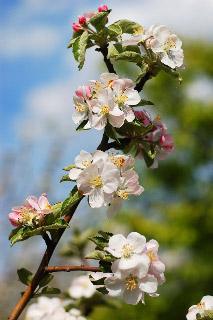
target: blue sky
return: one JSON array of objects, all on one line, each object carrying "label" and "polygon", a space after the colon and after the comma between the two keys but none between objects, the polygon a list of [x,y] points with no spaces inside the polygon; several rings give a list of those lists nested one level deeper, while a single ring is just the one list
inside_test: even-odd
[{"label": "blue sky", "polygon": [[[52,145],[56,139],[63,150],[62,158],[57,165],[57,172],[52,181],[58,185],[61,174],[60,168],[72,162],[81,149],[92,151],[96,149],[102,133],[92,130],[88,132],[75,133],[75,126],[71,119],[73,110],[72,96],[78,85],[86,85],[88,80],[99,78],[101,60],[99,54],[92,49],[87,52],[85,67],[80,73],[70,51],[66,47],[72,33],[72,22],[77,21],[77,16],[87,11],[96,11],[101,2],[81,0],[77,1],[69,0],[18,0],[8,1],[0,0],[0,70],[1,74],[0,91],[0,165],[5,154],[16,151],[16,156],[23,152],[23,146],[27,146],[25,161],[20,162],[21,170],[13,170],[14,162],[8,172],[13,171],[10,189],[11,197],[4,195],[2,203],[0,220],[4,220],[0,241],[4,242],[11,227],[7,219],[8,214],[11,207],[22,203],[26,197],[36,190],[38,196],[47,190],[39,190],[40,183],[39,178]],[[110,23],[119,19],[125,18],[136,21],[148,28],[152,24],[166,24],[175,33],[184,38],[190,37],[213,41],[212,24],[213,0],[149,0],[144,1],[134,0],[110,0],[105,2],[112,11],[109,18]],[[51,198],[59,202],[68,194],[67,185],[60,185],[56,191],[52,192]],[[34,190],[28,180],[33,181]],[[28,156],[31,160],[30,164],[26,161]],[[9,182],[11,178],[9,175],[5,177]],[[18,203],[11,203],[12,199]],[[9,243],[5,250],[9,249]]]}]

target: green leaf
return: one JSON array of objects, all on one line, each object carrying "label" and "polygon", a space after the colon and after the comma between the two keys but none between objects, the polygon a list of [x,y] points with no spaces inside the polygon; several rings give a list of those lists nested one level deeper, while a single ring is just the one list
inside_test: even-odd
[{"label": "green leaf", "polygon": [[28,285],[30,284],[34,276],[33,273],[28,270],[24,268],[20,268],[22,269],[18,269],[17,272],[20,282],[24,283],[22,284]]},{"label": "green leaf", "polygon": [[48,230],[57,229],[64,228],[68,228],[70,227],[69,224],[62,219],[59,219],[55,220],[54,224],[49,225],[45,226],[42,227],[43,230]]},{"label": "green leaf", "polygon": [[65,175],[61,178],[60,183],[66,181],[72,181],[69,176],[68,174],[66,175]]},{"label": "green leaf", "polygon": [[41,292],[43,294],[60,294],[61,293],[60,289],[47,286],[48,287],[44,287]]},{"label": "green leaf", "polygon": [[106,10],[108,11],[103,11],[96,14],[89,20],[89,22],[97,31],[101,31],[105,26],[107,22],[107,17],[111,11],[112,10]]},{"label": "green leaf", "polygon": [[162,63],[159,63],[159,65],[160,69],[164,71],[168,74],[173,78],[175,79],[181,84],[183,80],[182,77],[179,72],[175,69],[173,69],[167,66]]},{"label": "green leaf", "polygon": [[80,38],[79,44],[80,52],[79,63],[79,67],[78,65],[79,70],[81,70],[84,64],[85,59],[85,55],[88,42],[88,35],[89,35],[87,31],[84,31]]},{"label": "green leaf", "polygon": [[76,168],[76,165],[75,164],[71,164],[66,167],[62,169],[65,171],[69,171],[73,168]]},{"label": "green leaf", "polygon": [[136,105],[132,107],[136,107],[150,105],[154,105],[154,103],[152,103],[152,102],[145,99],[141,99],[139,103]]},{"label": "green leaf", "polygon": [[64,202],[60,202],[55,204],[52,206],[53,213],[48,215],[49,216],[53,215],[54,219],[55,220],[58,216],[59,218],[61,210],[62,204]]},{"label": "green leaf", "polygon": [[140,149],[140,151],[141,151],[147,166],[148,167],[152,166],[154,162],[155,155],[156,153],[154,148],[151,144],[143,142],[142,141],[143,148]]},{"label": "green leaf", "polygon": [[72,47],[74,42],[80,37],[83,31],[83,30],[78,32],[74,31],[73,32],[72,36],[68,44],[67,48],[71,48]]},{"label": "green leaf", "polygon": [[85,258],[88,259],[100,260],[104,260],[105,256],[105,254],[101,251],[96,250],[96,251],[93,252],[88,254]]},{"label": "green leaf", "polygon": [[113,233],[107,232],[105,232],[101,230],[97,232],[101,235],[101,236],[107,240],[109,240],[109,238],[113,236]]},{"label": "green leaf", "polygon": [[98,249],[103,250],[104,250],[105,247],[108,247],[108,242],[105,238],[96,236],[94,237],[88,237],[88,239],[95,243]]},{"label": "green leaf", "polygon": [[150,131],[151,130],[153,125],[151,123],[150,125],[146,127],[141,123],[134,120],[133,122],[129,123],[130,122],[125,122],[123,126],[120,128],[116,128],[116,131],[120,134],[130,138],[137,138],[142,137],[145,133]]},{"label": "green leaf", "polygon": [[100,261],[99,264],[99,268],[100,268],[102,272],[106,273],[110,273],[112,272],[111,268],[112,264],[111,262],[104,261]]},{"label": "green leaf", "polygon": [[76,128],[76,131],[88,130],[90,129],[84,129],[85,125],[88,123],[88,119],[84,120],[83,120],[81,124]]},{"label": "green leaf", "polygon": [[105,128],[105,131],[108,137],[116,141],[117,141],[118,144],[120,144],[120,142],[117,136],[117,134],[115,128],[110,124],[108,122]]},{"label": "green leaf", "polygon": [[115,24],[113,24],[107,27],[110,31],[112,31],[118,36],[120,36],[122,34],[122,30],[120,26]]},{"label": "green leaf", "polygon": [[72,46],[73,55],[76,61],[79,62],[80,56],[80,37],[78,37],[74,42]]},{"label": "green leaf", "polygon": [[84,196],[78,191],[77,186],[75,186],[70,193],[69,197],[63,202],[61,210],[62,214],[62,215],[66,215],[68,214],[71,207]]},{"label": "green leaf", "polygon": [[46,274],[46,276],[45,274],[39,283],[39,288],[46,286],[54,277],[54,275],[50,274]]},{"label": "green leaf", "polygon": [[122,61],[133,62],[139,64],[141,64],[143,59],[142,58],[141,54],[133,52],[127,51],[124,52],[118,55],[113,58],[116,61],[120,60]]},{"label": "green leaf", "polygon": [[22,226],[11,238],[11,242],[10,246],[12,247],[15,243],[23,240],[23,233],[24,229]]},{"label": "green leaf", "polygon": [[19,230],[23,228],[21,225],[20,227],[18,227],[12,230],[9,235],[9,240],[18,233]]},{"label": "green leaf", "polygon": [[115,58],[121,54],[121,53],[126,52],[131,52],[138,53],[141,57],[141,53],[139,47],[135,45],[123,46],[119,43],[118,43],[111,45],[108,50],[108,58]]},{"label": "green leaf", "polygon": [[107,289],[105,289],[107,288],[103,286],[103,287],[96,288],[97,291],[103,294],[104,294],[104,295],[109,293]]},{"label": "green leaf", "polygon": [[116,25],[120,26],[122,30],[122,33],[125,33],[130,34],[135,33],[133,32],[141,27],[141,25],[135,22],[129,20],[123,19],[124,20],[120,20],[114,23]]}]

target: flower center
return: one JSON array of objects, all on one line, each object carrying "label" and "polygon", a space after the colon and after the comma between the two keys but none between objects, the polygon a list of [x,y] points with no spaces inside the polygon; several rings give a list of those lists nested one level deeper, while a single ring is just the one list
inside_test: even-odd
[{"label": "flower center", "polygon": [[173,37],[172,36],[168,36],[167,40],[164,45],[164,50],[167,51],[168,51],[172,48],[176,48],[176,43]]},{"label": "flower center", "polygon": [[100,88],[101,83],[97,81],[94,82],[96,83],[91,84],[91,87],[96,93]]},{"label": "flower center", "polygon": [[47,200],[46,205],[45,209],[47,210],[50,210],[51,208],[51,206]]},{"label": "flower center", "polygon": [[136,289],[137,285],[137,277],[133,277],[131,274],[130,276],[126,278],[126,289],[132,291]]},{"label": "flower center", "polygon": [[151,250],[150,252],[149,250],[148,255],[151,261],[156,261],[156,257],[155,257],[153,252]]},{"label": "flower center", "polygon": [[145,28],[141,27],[137,29],[132,30],[134,31],[134,35],[140,35],[144,33],[144,29]]},{"label": "flower center", "polygon": [[[114,152],[109,151],[108,154],[112,163],[118,167],[121,168],[123,165],[125,161],[125,159],[121,156],[119,156],[119,152],[118,154],[117,152],[115,156],[114,153]],[[116,156],[116,159],[115,157]]]},{"label": "flower center", "polygon": [[118,101],[119,103],[123,103],[127,101],[128,99],[128,98],[124,93],[121,89],[120,94]]},{"label": "flower center", "polygon": [[89,183],[91,183],[92,184],[94,188],[101,187],[103,186],[103,179],[102,181],[101,176],[96,176],[96,177],[89,181]]},{"label": "flower center", "polygon": [[162,120],[162,118],[160,114],[158,114],[154,120]]},{"label": "flower center", "polygon": [[31,212],[32,214],[32,209],[25,207],[23,207],[20,212],[19,215],[23,216],[24,218],[27,214],[28,216]]},{"label": "flower center", "polygon": [[201,302],[197,304],[198,309],[203,310],[205,309],[205,302]]},{"label": "flower center", "polygon": [[91,163],[91,160],[89,159],[85,160],[82,162],[82,164],[84,167],[88,167]]},{"label": "flower center", "polygon": [[129,200],[128,195],[129,194],[127,190],[119,190],[118,193],[119,197],[123,199],[124,200]]},{"label": "flower center", "polygon": [[124,246],[123,244],[122,251],[123,249],[122,254],[123,257],[128,259],[129,258],[133,255],[134,251],[134,247],[128,243],[127,242]]},{"label": "flower center", "polygon": [[75,108],[77,112],[81,112],[85,111],[86,107],[87,106],[81,103],[77,102],[76,101],[76,105],[74,105]]},{"label": "flower center", "polygon": [[109,114],[109,110],[108,106],[104,105],[102,105],[102,109],[101,110],[102,114],[107,115],[105,114]]}]

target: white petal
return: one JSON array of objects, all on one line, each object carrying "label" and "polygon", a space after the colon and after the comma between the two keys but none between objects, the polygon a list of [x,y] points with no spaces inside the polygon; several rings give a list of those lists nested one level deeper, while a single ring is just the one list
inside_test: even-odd
[{"label": "white petal", "polygon": [[93,153],[92,155],[93,159],[93,163],[94,163],[101,159],[105,161],[107,161],[109,158],[108,154],[102,151],[98,150],[94,152]]},{"label": "white petal", "polygon": [[207,295],[209,296],[204,296],[201,301],[201,303],[204,302],[205,304],[205,309],[208,310],[213,310],[213,296]]},{"label": "white petal", "polygon": [[83,120],[87,118],[87,112],[82,112],[74,111],[74,113],[72,115],[72,119],[75,124],[80,124]]},{"label": "white petal", "polygon": [[125,290],[123,295],[124,301],[128,304],[136,305],[140,301],[142,297],[142,293],[138,287],[137,288],[132,290],[133,291],[129,290],[125,289],[127,290]]},{"label": "white petal", "polygon": [[82,172],[82,170],[77,168],[72,168],[69,173],[69,176],[71,180],[77,180],[79,176]]},{"label": "white petal", "polygon": [[145,247],[146,243],[146,238],[142,235],[136,232],[131,232],[127,237],[127,239],[129,243],[129,244],[134,246],[134,252],[137,253],[141,253]]},{"label": "white petal", "polygon": [[107,215],[109,219],[114,217],[121,209],[122,205],[122,201],[120,197],[115,197],[117,198],[114,198],[109,207],[107,213]]},{"label": "white petal", "polygon": [[124,123],[124,114],[120,116],[115,116],[110,114],[109,117],[109,123],[113,126],[117,128],[120,128]]},{"label": "white petal", "polygon": [[86,166],[81,163],[85,162],[92,161],[92,155],[89,153],[83,150],[81,150],[80,155],[78,155],[75,159],[75,163],[78,168],[80,168],[85,169]]},{"label": "white petal", "polygon": [[130,106],[126,105],[123,105],[122,108],[123,113],[124,111],[124,116],[127,121],[130,122],[131,122],[135,119],[135,115],[133,110]]},{"label": "white petal", "polygon": [[153,293],[157,291],[158,283],[157,279],[153,276],[148,274],[146,277],[141,280],[139,280],[139,288],[143,291],[147,293]]},{"label": "white petal", "polygon": [[113,80],[117,80],[118,78],[118,76],[114,73],[102,73],[100,76],[101,82],[105,84],[107,87],[109,83],[109,82]]},{"label": "white petal", "polygon": [[129,88],[127,89],[126,89],[124,94],[128,97],[128,99],[127,104],[130,105],[137,105],[140,101],[141,100],[138,91],[137,91],[133,89]]},{"label": "white petal", "polygon": [[103,193],[103,189],[99,187],[98,188],[94,188],[91,192],[89,196],[89,203],[92,208],[99,208],[103,206],[104,200]]},{"label": "white petal", "polygon": [[117,235],[113,235],[109,240],[109,247],[106,248],[107,252],[108,251],[110,250],[115,257],[119,258],[121,257],[121,253],[123,245],[126,244],[126,238],[121,234],[115,234]]},{"label": "white petal", "polygon": [[109,288],[109,290],[117,291],[124,290],[125,286],[125,284],[124,280],[118,278],[114,276],[112,276],[107,278],[106,278],[104,282],[105,282],[106,289],[107,288]]}]

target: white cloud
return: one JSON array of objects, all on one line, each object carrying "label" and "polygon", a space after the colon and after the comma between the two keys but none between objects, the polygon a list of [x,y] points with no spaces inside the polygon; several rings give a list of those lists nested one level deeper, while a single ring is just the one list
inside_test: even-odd
[{"label": "white cloud", "polygon": [[1,55],[7,58],[13,58],[19,56],[29,56],[27,55],[38,57],[48,55],[52,52],[58,47],[60,46],[61,40],[60,34],[58,30],[49,26],[43,25],[39,25],[37,26],[30,26],[27,28],[9,28],[5,30],[2,34],[0,38]]}]

